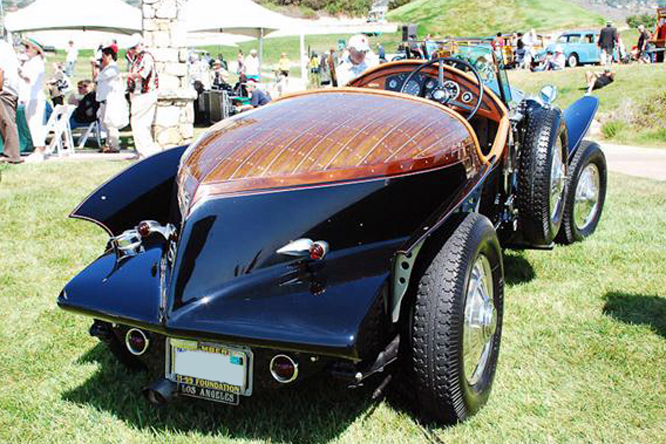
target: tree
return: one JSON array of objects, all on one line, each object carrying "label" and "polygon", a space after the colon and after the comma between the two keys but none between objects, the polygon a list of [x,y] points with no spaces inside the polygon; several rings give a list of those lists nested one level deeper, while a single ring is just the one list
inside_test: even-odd
[{"label": "tree", "polygon": [[637,28],[641,24],[650,30],[656,26],[656,19],[654,15],[646,14],[641,15],[635,15],[627,17],[627,24],[632,28]]}]

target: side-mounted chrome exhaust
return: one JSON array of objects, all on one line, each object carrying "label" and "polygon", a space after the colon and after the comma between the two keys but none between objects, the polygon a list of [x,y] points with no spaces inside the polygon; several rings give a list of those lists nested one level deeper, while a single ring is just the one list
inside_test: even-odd
[{"label": "side-mounted chrome exhaust", "polygon": [[165,405],[177,396],[177,387],[176,383],[167,379],[162,379],[143,389],[142,393],[152,405],[160,407]]}]

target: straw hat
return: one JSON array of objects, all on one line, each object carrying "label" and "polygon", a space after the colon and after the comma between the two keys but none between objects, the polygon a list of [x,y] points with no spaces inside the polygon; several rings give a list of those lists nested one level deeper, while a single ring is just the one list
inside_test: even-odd
[{"label": "straw hat", "polygon": [[44,56],[44,49],[42,45],[34,39],[32,38],[27,38],[23,40],[23,44],[27,47],[31,47],[35,49],[43,56]]}]

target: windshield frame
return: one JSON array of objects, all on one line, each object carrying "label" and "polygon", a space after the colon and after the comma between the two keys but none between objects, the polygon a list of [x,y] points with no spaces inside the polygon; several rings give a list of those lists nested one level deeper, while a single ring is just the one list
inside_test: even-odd
[{"label": "windshield frame", "polygon": [[[468,44],[474,42],[469,39],[453,39],[447,41],[437,42],[445,50],[450,49],[450,57],[457,58],[468,62],[477,69],[479,69],[479,63],[484,63],[489,65],[492,69],[496,86],[493,81],[486,80],[482,74],[481,77],[487,87],[501,98],[504,103],[508,105],[512,101],[512,96],[507,73],[504,67],[498,61],[498,55],[487,40],[482,40],[489,45],[481,44]],[[479,57],[463,56],[462,54],[467,51],[472,54],[477,53]],[[479,61],[482,57],[486,59],[482,62]]]},{"label": "windshield frame", "polygon": [[460,55],[460,48],[467,48],[470,52],[475,51],[486,57],[485,63],[491,67],[494,77],[493,81],[486,81],[483,75],[479,75],[484,80],[484,84],[504,102],[508,107],[513,99],[511,89],[506,71],[503,65],[498,62],[498,54],[492,47],[492,37],[458,37],[439,40],[428,40],[430,41],[410,39],[406,41],[401,41],[398,46],[398,50],[404,52],[407,45],[424,45],[428,42],[438,45],[431,57],[426,59],[418,58],[413,58],[413,60],[421,60],[424,62],[438,58],[447,58],[445,57],[457,58],[467,62],[478,68],[477,61],[479,57],[475,60]]}]

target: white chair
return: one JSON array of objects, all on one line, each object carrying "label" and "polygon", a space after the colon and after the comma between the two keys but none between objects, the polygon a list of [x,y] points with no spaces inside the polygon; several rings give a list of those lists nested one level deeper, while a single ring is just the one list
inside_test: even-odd
[{"label": "white chair", "polygon": [[84,130],[82,134],[78,139],[77,148],[82,149],[90,137],[94,135],[98,148],[102,148],[102,140],[104,136],[99,119],[98,121],[93,122],[86,127],[81,127],[78,129]]},{"label": "white chair", "polygon": [[65,154],[74,154],[74,144],[71,130],[69,122],[71,116],[74,111],[75,107],[68,105],[56,105],[45,127],[46,137],[53,132],[53,136],[47,148],[47,153],[51,154],[56,150],[59,157]]}]

